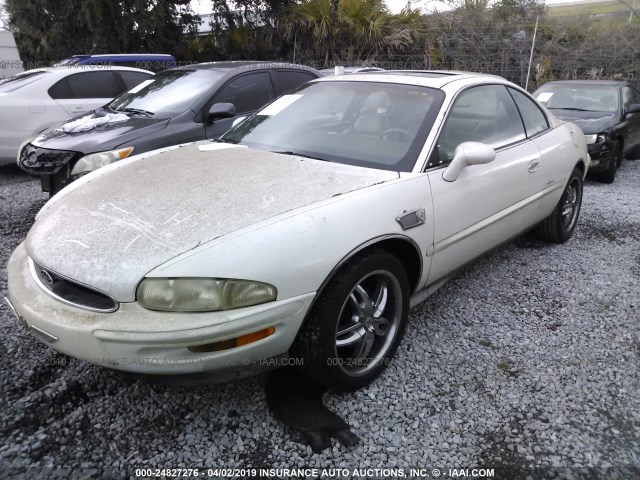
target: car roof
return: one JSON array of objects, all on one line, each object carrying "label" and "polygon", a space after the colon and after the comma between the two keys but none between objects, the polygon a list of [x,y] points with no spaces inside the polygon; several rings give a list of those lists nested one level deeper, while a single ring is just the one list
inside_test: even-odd
[{"label": "car roof", "polygon": [[[359,67],[355,66],[349,67],[343,67],[345,73],[360,73],[376,71],[385,71],[385,69],[371,66],[367,67],[362,67],[364,66]],[[336,66],[335,68],[327,68],[319,70],[322,73],[330,74],[334,74]]]},{"label": "car roof", "polygon": [[444,70],[390,70],[383,71],[356,73],[352,73],[348,75],[328,76],[322,78],[314,81],[339,81],[343,80],[354,81],[370,81],[418,85],[436,88],[441,88],[448,84],[461,81],[464,85],[468,84],[487,83],[485,82],[512,84],[504,78],[497,76],[479,73]]},{"label": "car roof", "polygon": [[262,61],[220,61],[218,62],[214,62],[200,63],[182,66],[171,69],[174,70],[210,70],[225,71],[225,72],[237,69],[264,68],[289,68],[318,72],[313,68],[298,64],[284,62]]},{"label": "car roof", "polygon": [[558,81],[549,81],[542,85],[542,87],[547,86],[545,85],[563,84],[570,85],[568,84],[583,85],[598,85],[615,86],[619,86],[627,83],[622,80],[560,80]]},{"label": "car roof", "polygon": [[102,65],[98,66],[94,65],[68,65],[70,66],[46,67],[28,70],[20,73],[22,74],[39,71],[55,73],[62,75],[67,72],[70,74],[86,70],[86,71],[109,70],[123,70],[147,73],[151,75],[154,73],[147,70],[132,67],[120,66],[112,66]]},{"label": "car roof", "polygon": [[169,54],[144,53],[129,53],[127,54],[115,53],[113,54],[82,54],[74,55],[68,58],[76,58],[85,59],[90,58],[113,57],[124,57],[122,58],[139,57],[143,56],[146,57],[164,57],[168,58],[173,56]]}]

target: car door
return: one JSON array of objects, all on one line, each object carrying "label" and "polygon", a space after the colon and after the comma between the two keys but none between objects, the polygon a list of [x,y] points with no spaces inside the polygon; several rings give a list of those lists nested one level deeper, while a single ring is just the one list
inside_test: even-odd
[{"label": "car door", "polygon": [[576,153],[576,143],[579,139],[573,138],[574,132],[564,124],[552,129],[547,116],[540,107],[538,103],[529,96],[509,86],[508,90],[514,99],[523,120],[528,138],[536,144],[540,152],[541,160],[541,171],[544,177],[544,182],[542,194],[538,203],[537,215],[544,219],[555,206],[559,196],[566,183],[568,172],[566,163],[557,159],[574,158]]},{"label": "car door", "polygon": [[640,94],[633,86],[625,85],[622,89],[624,122],[626,123],[627,134],[625,140],[626,144],[624,150],[627,152],[635,149],[640,146],[640,113],[630,113],[625,115],[625,113],[632,104],[640,104]]},{"label": "car door", "polygon": [[125,87],[117,73],[113,71],[104,69],[96,69],[72,74],[56,82],[48,91],[49,96],[65,109],[70,117],[84,113],[104,105],[124,91]]},{"label": "car door", "polygon": [[[535,201],[544,184],[538,147],[526,134],[522,119],[514,102],[504,85],[483,85],[469,88],[458,94],[450,108],[441,130],[434,150],[427,165],[432,191],[434,222],[434,245],[428,250],[433,259],[428,283],[434,282],[483,253],[519,233],[538,221]],[[442,175],[453,158],[455,147],[468,140],[483,143],[495,148],[496,156],[492,162],[482,165],[466,166],[454,181],[445,181]]]},{"label": "car door", "polygon": [[241,74],[227,81],[214,95],[211,101],[206,104],[204,111],[205,119],[211,105],[218,103],[230,103],[234,104],[236,113],[235,117],[217,119],[212,122],[206,122],[206,137],[209,139],[217,138],[230,129],[235,119],[241,116],[247,116],[254,112],[274,98],[273,89],[269,74],[266,70],[262,71]]}]

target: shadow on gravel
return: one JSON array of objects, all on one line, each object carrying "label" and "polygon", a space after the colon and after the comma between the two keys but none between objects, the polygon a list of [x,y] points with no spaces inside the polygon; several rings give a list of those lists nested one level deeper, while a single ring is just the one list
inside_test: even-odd
[{"label": "shadow on gravel", "polygon": [[20,169],[17,165],[13,164],[9,164],[7,165],[0,165],[0,186],[7,184],[12,184],[19,183],[22,181],[27,182],[32,181],[35,179],[29,175],[25,172]]},{"label": "shadow on gravel", "polygon": [[351,432],[350,427],[344,420],[334,413],[327,409],[323,403],[323,396],[326,391],[325,387],[314,382],[294,367],[285,367],[273,371],[267,379],[266,388],[267,405],[274,415],[286,425],[300,435],[304,443],[310,446],[315,453],[331,447],[331,438],[334,438],[345,446],[350,447],[355,445],[361,440],[358,436]]},{"label": "shadow on gravel", "polygon": [[523,249],[532,249],[536,250],[543,249],[547,249],[550,244],[538,239],[532,234],[527,233],[515,239],[513,243],[516,248]]},{"label": "shadow on gravel", "polygon": [[9,221],[0,224],[0,235],[6,237],[15,236],[19,236],[20,238],[24,238],[34,222],[36,215],[46,202],[46,199],[41,199],[36,201],[30,205],[27,211],[22,218],[10,218]]}]

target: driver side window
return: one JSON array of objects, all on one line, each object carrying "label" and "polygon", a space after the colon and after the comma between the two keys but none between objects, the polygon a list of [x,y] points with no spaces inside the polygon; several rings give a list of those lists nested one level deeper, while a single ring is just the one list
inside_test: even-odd
[{"label": "driver side window", "polygon": [[216,94],[212,103],[232,103],[235,107],[236,114],[240,114],[254,111],[261,107],[270,101],[272,97],[271,92],[271,81],[268,72],[259,72],[257,73],[247,74],[234,78],[221,88]]},{"label": "driver side window", "polygon": [[503,85],[485,85],[468,89],[459,94],[453,104],[445,121],[437,141],[436,146],[426,167],[430,168],[447,165],[453,158],[456,147],[462,143],[471,141],[483,143],[496,148],[500,148],[524,140],[526,136],[523,124],[513,100]]}]

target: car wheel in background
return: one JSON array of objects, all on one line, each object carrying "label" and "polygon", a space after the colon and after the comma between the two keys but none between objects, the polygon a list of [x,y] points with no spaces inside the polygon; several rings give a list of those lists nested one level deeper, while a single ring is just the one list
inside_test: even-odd
[{"label": "car wheel in background", "polygon": [[560,199],[552,214],[540,223],[536,230],[537,235],[542,239],[550,242],[559,243],[564,243],[571,237],[576,227],[582,202],[583,186],[582,172],[578,169],[574,168]]},{"label": "car wheel in background", "polygon": [[378,377],[390,362],[404,333],[409,309],[409,283],[407,275],[400,261],[385,250],[373,249],[348,261],[329,282],[307,317],[291,350],[291,356],[302,359],[301,369],[314,380],[330,388],[343,391],[353,391],[368,384]]},{"label": "car wheel in background", "polygon": [[640,147],[637,148],[627,154],[626,158],[630,160],[640,160]]},{"label": "car wheel in background", "polygon": [[621,143],[617,140],[613,145],[613,150],[609,167],[604,171],[597,174],[596,179],[604,183],[610,184],[614,182],[618,168],[620,167],[622,160],[622,152]]}]

